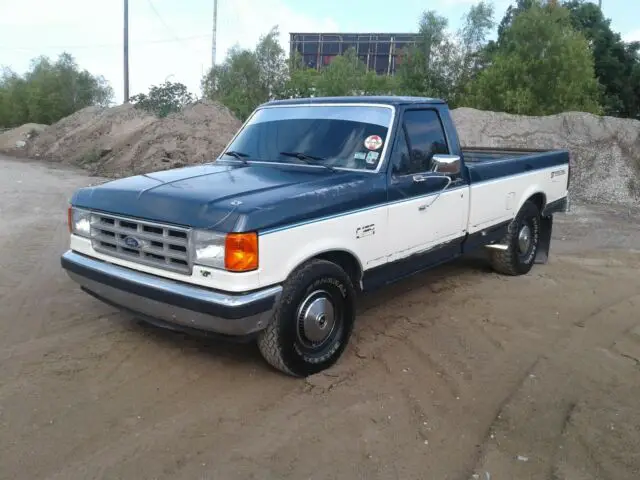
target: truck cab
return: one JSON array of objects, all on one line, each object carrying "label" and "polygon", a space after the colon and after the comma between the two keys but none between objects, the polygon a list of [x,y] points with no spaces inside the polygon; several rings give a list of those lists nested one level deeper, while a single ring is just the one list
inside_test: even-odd
[{"label": "truck cab", "polygon": [[448,106],[443,100],[411,97],[341,97],[273,101],[257,108],[214,162],[124,178],[76,191],[69,207],[70,249],[62,256],[62,266],[85,291],[157,325],[187,331],[205,331],[229,337],[256,340],[265,359],[279,371],[302,377],[332,366],[343,353],[355,323],[355,304],[358,293],[370,291],[480,248],[486,249],[493,269],[507,275],[525,275],[535,264],[547,261],[553,214],[566,208],[570,173],[568,152],[478,148],[462,149]]}]

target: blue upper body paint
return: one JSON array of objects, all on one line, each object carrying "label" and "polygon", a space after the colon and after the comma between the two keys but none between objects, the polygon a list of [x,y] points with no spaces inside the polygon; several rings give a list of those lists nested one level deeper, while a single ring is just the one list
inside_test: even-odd
[{"label": "blue upper body paint", "polygon": [[381,204],[386,201],[386,182],[384,176],[365,172],[331,171],[314,167],[291,165],[222,165],[210,164],[158,172],[115,180],[98,186],[79,189],[71,200],[74,206],[167,223],[229,232],[262,230],[355,209]]},{"label": "blue upper body paint", "polygon": [[[243,163],[219,160],[214,163],[162,171],[115,180],[96,186],[83,188],[75,192],[71,202],[74,206],[154,221],[226,232],[257,231],[264,232],[403,200],[390,173],[388,158],[393,151],[394,138],[404,110],[418,108],[431,108],[438,111],[444,128],[450,153],[463,157],[462,179],[453,188],[568,163],[568,152],[563,150],[533,153],[517,156],[493,155],[469,151],[471,161],[464,163],[464,152],[460,148],[457,133],[446,104],[440,100],[406,97],[343,97],[270,102],[267,106],[290,105],[309,103],[371,103],[394,106],[396,114],[388,143],[389,147],[378,171],[331,170],[315,166],[292,164]],[[421,194],[429,194],[442,188],[442,183],[435,182]]]}]

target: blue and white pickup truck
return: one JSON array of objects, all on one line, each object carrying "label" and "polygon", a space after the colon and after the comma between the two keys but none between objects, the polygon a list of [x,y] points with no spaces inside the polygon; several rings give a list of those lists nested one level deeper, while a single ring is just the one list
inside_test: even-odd
[{"label": "blue and white pickup truck", "polygon": [[507,275],[527,274],[535,263],[547,262],[554,213],[566,210],[570,175],[569,152],[490,149],[462,149],[446,102],[437,99],[404,97],[342,97],[273,101],[257,108],[218,158],[211,163],[129,177],[75,191],[69,208],[70,248],[61,258],[62,267],[87,293],[157,325],[189,332],[205,331],[227,337],[256,340],[262,354],[271,366],[296,377],[317,373],[335,363],[345,349],[355,323],[357,295],[450,260],[478,248],[487,248],[493,269]]}]

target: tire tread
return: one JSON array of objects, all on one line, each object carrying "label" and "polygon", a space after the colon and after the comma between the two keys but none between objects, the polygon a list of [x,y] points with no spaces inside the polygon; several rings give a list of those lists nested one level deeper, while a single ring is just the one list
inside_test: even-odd
[{"label": "tire tread", "polygon": [[528,199],[523,205],[513,221],[509,224],[507,232],[501,243],[509,246],[508,250],[491,250],[489,257],[492,269],[498,273],[511,276],[517,276],[527,272],[521,272],[518,258],[518,254],[515,250],[515,237],[518,233],[518,226],[520,217],[528,210],[534,211],[533,209],[539,213],[538,207]]},{"label": "tire tread", "polygon": [[344,275],[344,280],[353,287],[349,276],[343,271],[341,267],[334,263],[326,260],[318,259],[313,259],[294,270],[288,279],[284,282],[283,289],[283,294],[266,329],[259,336],[257,341],[259,350],[266,361],[274,368],[292,376],[300,376],[291,370],[287,365],[284,356],[283,347],[280,342],[279,331],[281,320],[281,309],[290,302],[295,294],[299,283],[303,281],[309,272],[321,266],[327,266],[340,269]]}]

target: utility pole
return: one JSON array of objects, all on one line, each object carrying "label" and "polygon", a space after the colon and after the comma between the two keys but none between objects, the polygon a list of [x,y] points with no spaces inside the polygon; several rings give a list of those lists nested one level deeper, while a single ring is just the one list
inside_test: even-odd
[{"label": "utility pole", "polygon": [[213,16],[212,39],[212,48],[211,55],[212,53],[211,64],[212,69],[215,65],[217,48],[216,42],[217,38],[217,16],[218,0],[213,0]]},{"label": "utility pole", "polygon": [[602,9],[602,0],[599,0],[598,3],[600,9]]},{"label": "utility pole", "polygon": [[124,0],[124,66],[124,103],[129,103],[129,47],[128,22],[129,24],[128,15],[128,0]]}]

